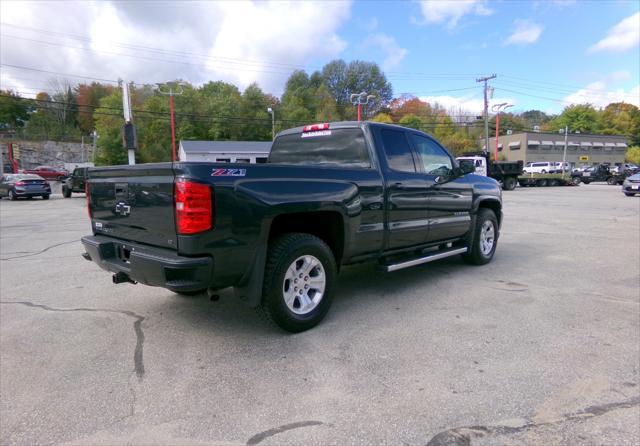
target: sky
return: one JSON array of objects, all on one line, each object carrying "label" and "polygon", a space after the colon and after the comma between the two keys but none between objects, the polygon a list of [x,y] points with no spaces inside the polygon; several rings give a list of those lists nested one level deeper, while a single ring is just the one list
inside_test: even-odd
[{"label": "sky", "polygon": [[296,69],[314,72],[332,59],[375,61],[383,68],[396,96],[405,93],[458,110],[480,114],[484,102],[480,77],[497,74],[490,84],[494,89],[490,104],[510,103],[513,111],[538,110],[556,114],[572,103],[591,103],[600,108],[611,102],[626,101],[640,106],[640,0],[575,1],[569,0],[542,1],[428,0],[405,2],[367,1],[341,1],[297,2],[273,1],[175,2],[129,1],[35,2],[3,0],[0,5],[0,88],[15,90],[28,97],[39,91],[54,89],[55,80],[68,79],[72,84],[94,80],[113,82],[119,79],[143,84],[182,79],[198,86],[211,80],[225,80],[243,88],[255,81],[267,92],[280,97],[289,74]]}]

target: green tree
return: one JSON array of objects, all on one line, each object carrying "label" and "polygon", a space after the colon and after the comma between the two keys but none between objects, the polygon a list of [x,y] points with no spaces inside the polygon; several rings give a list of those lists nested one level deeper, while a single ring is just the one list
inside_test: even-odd
[{"label": "green tree", "polygon": [[241,99],[240,115],[244,121],[242,132],[242,139],[252,141],[267,141],[271,140],[271,118],[267,111],[267,100],[264,94],[257,84],[253,83],[246,88]]},{"label": "green tree", "polygon": [[415,115],[413,114],[407,114],[399,121],[399,125],[406,127],[415,129],[420,130],[423,128],[423,124],[421,119]]},{"label": "green tree", "polygon": [[553,118],[545,113],[539,110],[529,110],[520,114],[519,116],[523,123],[526,129],[532,129],[536,126],[544,126]]},{"label": "green tree", "polygon": [[315,120],[319,122],[327,122],[336,121],[341,118],[336,106],[336,101],[325,84],[323,83],[315,90],[315,100],[316,104],[315,109]]},{"label": "green tree", "polygon": [[629,137],[632,145],[636,145],[640,144],[640,109],[632,104],[622,102],[618,103],[611,103],[602,110],[600,117],[602,133],[607,134],[612,134],[625,135]]},{"label": "green tree", "polygon": [[599,112],[590,104],[580,104],[567,106],[560,115],[553,119],[549,123],[549,130],[554,131],[564,129],[566,125],[571,132],[578,131],[582,133],[599,133],[600,128],[599,121]]},{"label": "green tree", "polygon": [[640,165],[640,146],[636,146],[634,147],[630,147],[627,151],[625,156],[625,160],[628,162],[638,165]]},{"label": "green tree", "polygon": [[372,120],[374,122],[388,123],[393,124],[394,122],[392,118],[389,114],[382,112],[381,112],[374,116]]},{"label": "green tree", "polygon": [[392,86],[387,80],[385,75],[376,63],[355,60],[347,64],[341,60],[334,60],[325,65],[322,70],[322,76],[325,84],[335,99],[343,118],[352,116],[353,108],[350,101],[350,95],[365,92],[376,97],[369,109],[370,113],[374,114],[382,108],[388,105],[392,98]]},{"label": "green tree", "polygon": [[5,129],[14,129],[24,127],[30,116],[29,112],[33,107],[33,103],[27,99],[22,97],[10,90],[0,90],[0,128]]},{"label": "green tree", "polygon": [[122,106],[122,96],[120,90],[114,90],[111,94],[101,99],[100,104],[101,108],[97,109],[95,114],[96,118],[96,129],[99,135],[97,142],[96,164],[100,165],[115,165],[127,163],[127,154],[122,143],[122,129],[123,121],[122,116],[115,112],[112,108],[118,108]]}]

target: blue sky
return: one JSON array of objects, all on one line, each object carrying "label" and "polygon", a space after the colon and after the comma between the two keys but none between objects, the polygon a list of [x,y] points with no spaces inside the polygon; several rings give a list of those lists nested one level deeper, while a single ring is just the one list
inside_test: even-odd
[{"label": "blue sky", "polygon": [[200,2],[107,1],[53,2],[5,1],[0,3],[0,87],[13,89],[30,96],[40,90],[54,90],[67,81],[75,83],[96,79],[116,83],[119,78],[140,83],[154,83],[180,78],[197,85],[212,80],[226,80],[243,88],[255,81],[266,91],[280,96],[289,73],[295,68],[311,71],[336,58],[375,61],[384,69],[396,93],[412,93],[431,102],[478,113],[482,105],[482,89],[476,77],[497,73],[493,103],[512,102],[517,112],[535,108],[554,113],[569,104],[589,102],[599,106],[622,100],[640,105],[640,1],[553,1],[425,0],[406,2],[366,1],[322,1],[318,2],[250,1]]}]

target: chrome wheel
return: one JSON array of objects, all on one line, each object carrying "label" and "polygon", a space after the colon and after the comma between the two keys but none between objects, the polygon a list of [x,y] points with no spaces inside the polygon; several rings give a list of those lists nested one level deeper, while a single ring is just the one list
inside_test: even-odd
[{"label": "chrome wheel", "polygon": [[315,257],[311,255],[305,255],[298,258],[290,265],[285,274],[282,291],[285,302],[289,310],[298,315],[304,315],[314,310],[318,305],[322,299],[325,292],[326,284],[326,276],[322,263]]},{"label": "chrome wheel", "polygon": [[485,221],[482,226],[480,236],[480,248],[483,255],[486,256],[490,255],[494,246],[495,240],[495,230],[493,222],[489,221]]}]

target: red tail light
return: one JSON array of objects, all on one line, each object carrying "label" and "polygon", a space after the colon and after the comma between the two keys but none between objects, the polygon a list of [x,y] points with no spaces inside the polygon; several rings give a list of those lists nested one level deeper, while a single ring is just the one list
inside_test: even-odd
[{"label": "red tail light", "polygon": [[87,208],[88,214],[90,219],[92,219],[91,196],[90,198],[90,185],[88,181],[86,181],[85,184],[85,189]]},{"label": "red tail light", "polygon": [[175,209],[177,234],[193,234],[206,231],[212,228],[212,220],[213,216],[211,188],[207,185],[180,179],[175,182]]},{"label": "red tail light", "polygon": [[303,132],[319,131],[324,130],[328,130],[329,128],[329,123],[324,123],[320,124],[316,124],[308,125],[303,127]]},{"label": "red tail light", "polygon": [[17,182],[15,182],[14,185],[17,186],[25,186],[25,182],[19,181]]}]

